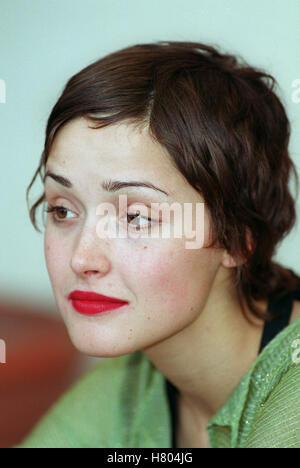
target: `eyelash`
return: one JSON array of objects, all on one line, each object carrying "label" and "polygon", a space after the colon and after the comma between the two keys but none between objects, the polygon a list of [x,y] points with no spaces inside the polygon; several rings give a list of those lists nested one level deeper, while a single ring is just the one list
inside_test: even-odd
[{"label": "eyelash", "polygon": [[55,216],[55,211],[59,210],[60,209],[67,211],[71,211],[69,210],[63,206],[54,206],[49,204],[47,208],[46,207],[45,212],[50,213],[51,215],[52,220],[56,223],[59,224],[65,221],[66,220],[58,220]]},{"label": "eyelash", "polygon": [[[63,206],[54,206],[49,204],[45,211],[46,212],[51,214],[51,217],[54,223],[59,224],[61,224],[65,222],[65,220],[58,220],[55,216],[55,211],[59,210],[60,209],[67,211],[71,211],[69,210]],[[140,215],[140,213],[138,209],[134,214],[131,214],[127,213],[127,217],[132,216]],[[134,229],[138,231],[148,229],[148,225],[144,227],[140,227],[139,229]],[[149,218],[143,217],[140,218],[143,219],[147,219],[150,223],[155,221],[151,219],[153,218],[147,217]]]}]

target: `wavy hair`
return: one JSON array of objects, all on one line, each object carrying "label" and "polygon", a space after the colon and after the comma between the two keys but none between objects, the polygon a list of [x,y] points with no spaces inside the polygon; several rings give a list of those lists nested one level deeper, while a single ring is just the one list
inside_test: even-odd
[{"label": "wavy hair", "polygon": [[[292,269],[286,268],[272,260],[279,242],[290,232],[296,221],[295,201],[291,194],[288,184],[292,172],[295,178],[298,198],[299,178],[296,168],[289,154],[290,125],[284,107],[274,89],[277,83],[271,75],[249,65],[240,58],[220,51],[209,45],[193,42],[160,41],[156,43],[139,44],[125,48],[110,54],[91,64],[69,79],[52,110],[47,123],[44,149],[38,167],[26,192],[27,202],[30,190],[38,174],[44,180],[45,165],[56,134],[61,127],[75,117],[85,116],[93,123],[96,130],[123,120],[140,126],[147,125],[151,136],[168,151],[175,166],[202,196],[210,214],[213,228],[213,246],[216,242],[231,255],[245,257],[245,262],[234,269],[235,284],[243,311],[244,300],[254,315],[261,318],[268,318],[268,314],[264,314],[254,305],[255,300],[281,298],[285,293],[296,289],[299,279]],[[30,207],[30,218],[36,230],[36,209],[46,199],[44,194]],[[247,240],[249,232],[252,240],[251,249]]]}]

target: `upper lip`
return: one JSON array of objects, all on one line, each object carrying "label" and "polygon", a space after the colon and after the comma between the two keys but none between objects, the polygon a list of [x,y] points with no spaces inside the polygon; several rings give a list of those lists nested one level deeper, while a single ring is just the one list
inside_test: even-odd
[{"label": "upper lip", "polygon": [[123,303],[128,302],[121,299],[116,298],[107,296],[93,292],[75,290],[70,293],[69,298],[69,299],[74,300],[92,301],[95,302],[104,302]]}]

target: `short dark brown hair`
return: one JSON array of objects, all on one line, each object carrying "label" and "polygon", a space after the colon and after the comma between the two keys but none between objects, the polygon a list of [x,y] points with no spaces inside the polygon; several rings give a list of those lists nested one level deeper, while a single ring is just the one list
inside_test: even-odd
[{"label": "short dark brown hair", "polygon": [[[290,174],[294,173],[298,197],[299,179],[296,168],[289,154],[290,125],[284,108],[274,89],[277,83],[272,76],[259,69],[250,66],[241,59],[229,54],[221,52],[212,46],[193,42],[160,41],[156,43],[134,45],[110,54],[83,69],[69,80],[48,118],[44,150],[40,162],[26,193],[28,202],[28,193],[38,174],[44,183],[44,171],[51,146],[59,129],[70,120],[80,116],[88,117],[97,129],[121,121],[148,126],[150,135],[167,149],[175,166],[202,196],[208,209],[212,221],[214,237],[213,242],[226,249],[230,255],[240,255],[248,260],[235,268],[235,283],[241,304],[244,299],[255,316],[263,317],[252,301],[278,298],[297,287],[299,279],[292,269],[286,268],[272,260],[277,245],[291,230],[296,220],[295,202],[288,188]],[[45,199],[44,192],[30,209],[30,218],[36,230],[36,209]],[[246,239],[246,232],[251,232],[254,248],[250,251]]]}]

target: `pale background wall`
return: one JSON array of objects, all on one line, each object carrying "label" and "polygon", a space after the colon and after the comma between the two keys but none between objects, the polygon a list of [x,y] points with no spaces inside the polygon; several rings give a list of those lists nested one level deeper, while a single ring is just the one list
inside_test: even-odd
[{"label": "pale background wall", "polygon": [[[138,42],[165,40],[190,40],[208,42],[221,47],[225,50],[241,55],[251,63],[264,68],[276,77],[281,88],[280,92],[292,123],[291,153],[300,172],[300,103],[292,100],[292,82],[300,77],[299,51],[300,41],[300,0],[80,0],[0,0],[0,79],[6,82],[6,103],[0,103],[0,159],[1,163],[0,180],[1,207],[0,252],[0,296],[20,296],[54,306],[54,300],[44,260],[43,236],[34,230],[29,220],[25,199],[25,191],[37,166],[42,149],[46,120],[67,79],[80,69],[110,52]],[[277,259],[300,273],[300,237],[298,226],[283,242],[278,251]],[[31,195],[40,194],[41,186],[38,182]]]}]

